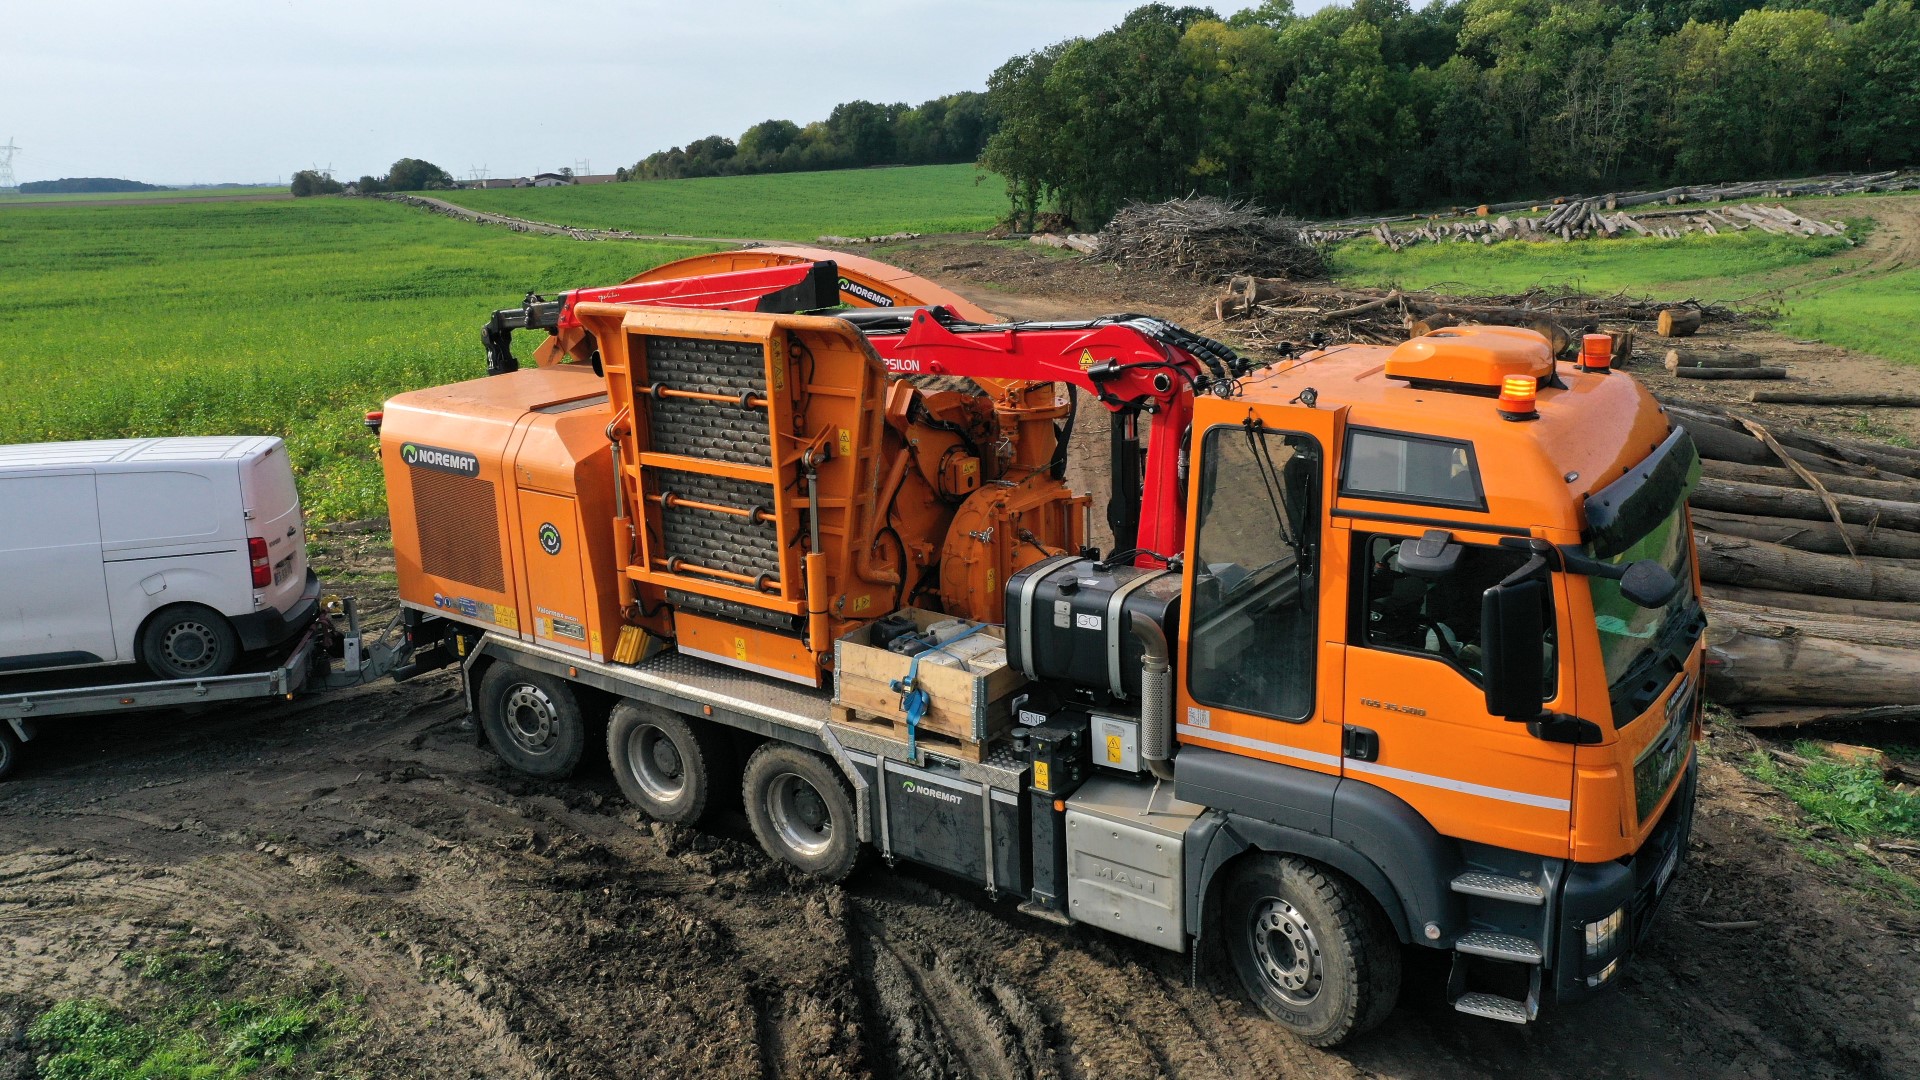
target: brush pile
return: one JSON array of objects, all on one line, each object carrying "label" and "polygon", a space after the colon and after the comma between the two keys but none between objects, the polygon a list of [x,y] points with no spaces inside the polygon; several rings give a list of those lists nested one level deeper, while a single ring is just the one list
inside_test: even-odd
[{"label": "brush pile", "polygon": [[1295,280],[1325,277],[1326,265],[1320,248],[1302,237],[1301,222],[1260,213],[1250,202],[1197,197],[1150,204],[1135,203],[1122,208],[1098,237],[1097,257],[1129,270],[1144,270],[1212,282],[1236,273]]},{"label": "brush pile", "polygon": [[1707,683],[1712,699],[1742,709],[1747,727],[1777,727],[1816,723],[1920,718],[1920,451],[1772,425],[1707,404],[1664,401],[1672,421],[1688,430],[1702,456],[1703,479],[1690,502],[1709,621]]}]

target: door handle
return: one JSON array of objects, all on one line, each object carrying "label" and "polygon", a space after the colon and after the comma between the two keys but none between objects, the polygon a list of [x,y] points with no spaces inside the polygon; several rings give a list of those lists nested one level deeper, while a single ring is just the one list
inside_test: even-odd
[{"label": "door handle", "polygon": [[1379,736],[1374,730],[1357,725],[1349,724],[1344,726],[1342,751],[1344,757],[1365,762],[1372,762],[1378,760],[1380,748]]}]

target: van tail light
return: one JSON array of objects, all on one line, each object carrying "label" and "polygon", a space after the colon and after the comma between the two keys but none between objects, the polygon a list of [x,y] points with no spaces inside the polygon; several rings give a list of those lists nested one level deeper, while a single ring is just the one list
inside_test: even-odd
[{"label": "van tail light", "polygon": [[272,584],[272,570],[267,541],[263,538],[253,537],[248,539],[248,548],[251,566],[252,584],[254,588],[265,588]]}]

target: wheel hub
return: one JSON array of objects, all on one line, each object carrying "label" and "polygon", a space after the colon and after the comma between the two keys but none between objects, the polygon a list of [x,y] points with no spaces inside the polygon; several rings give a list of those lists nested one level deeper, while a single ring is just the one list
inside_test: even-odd
[{"label": "wheel hub", "polygon": [[545,754],[550,748],[556,728],[557,711],[551,698],[539,687],[528,684],[517,684],[509,689],[505,703],[508,733],[520,747],[533,754]]},{"label": "wheel hub", "polygon": [[632,775],[642,789],[652,798],[669,804],[679,798],[685,787],[685,763],[671,738],[660,728],[644,724],[633,729],[628,738],[628,756]]},{"label": "wheel hub", "polygon": [[193,672],[209,666],[212,662],[218,647],[212,629],[197,621],[184,621],[169,627],[162,640],[162,652],[171,665],[182,671]]},{"label": "wheel hub", "polygon": [[783,773],[767,788],[767,808],[773,824],[783,843],[806,856],[817,856],[826,851],[832,841],[833,824],[825,801],[808,780],[794,773]]},{"label": "wheel hub", "polygon": [[1312,928],[1296,908],[1281,898],[1269,897],[1255,905],[1249,930],[1254,954],[1263,978],[1278,996],[1295,1005],[1306,1005],[1317,996],[1322,981],[1320,948]]}]

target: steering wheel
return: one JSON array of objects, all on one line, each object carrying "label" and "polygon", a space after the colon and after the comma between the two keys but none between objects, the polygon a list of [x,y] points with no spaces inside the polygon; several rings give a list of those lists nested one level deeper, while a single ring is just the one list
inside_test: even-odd
[{"label": "steering wheel", "polygon": [[1443,628],[1443,624],[1434,619],[1423,617],[1414,622],[1417,628],[1429,631],[1446,657],[1463,667],[1467,665]]}]

